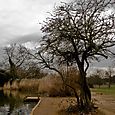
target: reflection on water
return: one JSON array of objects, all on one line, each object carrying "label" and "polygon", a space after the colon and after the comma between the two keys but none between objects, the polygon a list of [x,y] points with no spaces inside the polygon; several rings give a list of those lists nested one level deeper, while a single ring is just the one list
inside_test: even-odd
[{"label": "reflection on water", "polygon": [[0,115],[30,115],[30,113],[32,109],[37,103],[25,103],[23,102],[23,98],[28,95],[31,95],[26,93],[24,94],[25,93],[20,93],[17,91],[4,91],[0,90]]}]

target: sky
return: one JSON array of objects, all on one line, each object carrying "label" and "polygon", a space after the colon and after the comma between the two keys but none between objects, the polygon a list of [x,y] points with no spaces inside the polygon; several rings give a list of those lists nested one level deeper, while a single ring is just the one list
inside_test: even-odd
[{"label": "sky", "polygon": [[[54,5],[58,5],[61,2],[67,2],[70,0],[0,0],[0,47],[3,47],[9,44],[14,43],[23,43],[31,47],[35,43],[33,42],[39,41],[39,40],[41,37],[40,24],[38,23],[41,23],[50,15],[46,12],[52,12]],[[106,62],[102,62],[101,66],[104,65],[108,64],[108,61],[104,61]],[[1,54],[1,48],[0,50],[0,56]],[[97,62],[97,66],[99,66],[98,64]],[[31,43],[32,40],[32,45]]]},{"label": "sky", "polygon": [[[40,37],[41,34],[40,29],[40,24],[38,24],[44,21],[49,14],[46,12],[50,12],[52,11],[55,4],[59,4],[60,2],[60,0],[4,0],[0,0],[0,47],[8,44],[15,43],[15,42],[18,43],[28,42],[32,40],[35,41],[33,40],[37,41]],[[67,1],[65,0],[61,0],[62,1]]]}]

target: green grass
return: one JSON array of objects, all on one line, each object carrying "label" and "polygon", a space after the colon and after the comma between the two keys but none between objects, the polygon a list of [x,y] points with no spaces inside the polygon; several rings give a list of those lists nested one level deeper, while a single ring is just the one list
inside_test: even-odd
[{"label": "green grass", "polygon": [[115,85],[112,85],[111,88],[108,88],[108,86],[102,86],[99,88],[100,87],[96,87],[92,89],[91,90],[91,91],[96,92],[97,92],[109,95],[115,96]]}]

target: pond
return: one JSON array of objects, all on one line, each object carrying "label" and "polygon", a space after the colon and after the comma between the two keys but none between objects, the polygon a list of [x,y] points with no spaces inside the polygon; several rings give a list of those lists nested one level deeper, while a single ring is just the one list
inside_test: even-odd
[{"label": "pond", "polygon": [[23,93],[16,91],[8,91],[8,90],[6,91],[0,90],[0,115],[30,115],[32,108],[38,103],[36,102],[24,103],[23,100],[25,96],[34,96],[37,94],[32,93],[32,94],[25,92],[27,93]]}]

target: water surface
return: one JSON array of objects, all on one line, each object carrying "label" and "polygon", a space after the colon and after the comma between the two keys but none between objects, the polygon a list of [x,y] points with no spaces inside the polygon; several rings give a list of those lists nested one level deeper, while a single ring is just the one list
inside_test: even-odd
[{"label": "water surface", "polygon": [[23,93],[16,91],[6,91],[0,90],[0,115],[30,115],[32,108],[38,103],[36,102],[32,103],[34,102],[28,103],[24,103],[23,100],[25,96],[35,96],[35,94],[33,93],[31,94],[26,92],[25,94],[23,91]]}]

